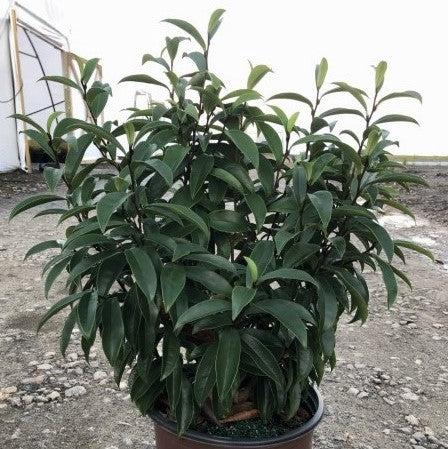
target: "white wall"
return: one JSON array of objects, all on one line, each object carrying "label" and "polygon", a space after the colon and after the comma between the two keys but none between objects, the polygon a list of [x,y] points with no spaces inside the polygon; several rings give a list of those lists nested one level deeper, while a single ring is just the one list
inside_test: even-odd
[{"label": "white wall", "polygon": [[[126,74],[147,72],[151,67],[151,74],[162,77],[155,65],[140,66],[141,55],[147,52],[155,54],[162,48],[165,35],[183,34],[170,25],[160,22],[163,18],[172,17],[189,20],[204,32],[210,11],[220,6],[227,10],[222,27],[214,39],[211,57],[212,67],[224,80],[229,88],[244,87],[248,71],[248,58],[254,63],[267,63],[275,72],[260,84],[260,91],[267,96],[280,91],[295,91],[312,96],[313,89],[314,65],[322,56],[326,56],[330,64],[328,79],[334,81],[343,80],[367,89],[372,87],[372,65],[383,59],[390,63],[384,91],[415,89],[424,96],[423,106],[412,100],[399,100],[395,112],[413,115],[421,123],[420,127],[404,124],[392,125],[393,137],[401,139],[400,153],[407,154],[448,155],[448,142],[439,137],[445,126],[448,95],[445,88],[448,71],[448,28],[446,24],[448,9],[444,0],[431,0],[424,2],[404,0],[340,0],[303,1],[291,0],[280,0],[276,2],[231,0],[191,2],[172,0],[161,2],[130,0],[123,2],[79,0],[65,5],[66,18],[70,19],[72,47],[85,56],[102,58],[105,79],[114,86],[114,95],[109,111],[109,118],[119,116],[119,110],[132,104],[134,91],[142,85],[116,85],[117,81]],[[159,94],[155,88],[152,95],[156,100]]]}]

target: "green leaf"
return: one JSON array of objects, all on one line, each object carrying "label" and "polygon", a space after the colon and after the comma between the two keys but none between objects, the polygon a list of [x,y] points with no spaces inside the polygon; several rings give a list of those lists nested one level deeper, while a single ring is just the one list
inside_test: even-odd
[{"label": "green leaf", "polygon": [[177,430],[179,436],[185,433],[193,420],[195,416],[195,407],[192,388],[191,384],[187,378],[183,377],[181,385],[181,394],[179,403],[176,412]]},{"label": "green leaf", "polygon": [[123,78],[118,82],[136,82],[154,85],[160,86],[165,88],[169,91],[169,87],[165,84],[148,75],[144,74],[137,74],[133,75],[127,76]]},{"label": "green leaf", "polygon": [[321,88],[325,80],[327,74],[328,68],[328,63],[326,59],[327,58],[322,58],[321,63],[316,66],[315,75],[315,80],[317,89]]},{"label": "green leaf", "polygon": [[29,209],[37,206],[43,204],[55,201],[61,201],[65,199],[60,196],[52,194],[39,194],[25,199],[14,206],[10,213],[9,220],[10,220],[19,214]]},{"label": "green leaf", "polygon": [[136,247],[125,251],[126,259],[135,278],[137,284],[148,300],[153,301],[157,288],[157,276],[151,257],[142,249]]},{"label": "green leaf", "polygon": [[391,307],[395,301],[398,293],[398,288],[397,283],[394,272],[390,264],[385,262],[378,257],[375,258],[382,272],[383,278],[384,283],[386,287],[388,307]]},{"label": "green leaf", "polygon": [[165,379],[172,374],[176,367],[179,362],[180,350],[180,346],[177,338],[169,328],[165,333],[163,340],[162,357],[162,373],[161,380]]},{"label": "green leaf", "polygon": [[378,91],[382,88],[384,81],[385,73],[387,69],[387,63],[384,61],[380,61],[376,67],[375,68],[375,86],[376,92],[380,92]]},{"label": "green leaf", "polygon": [[123,342],[124,336],[124,328],[120,304],[115,297],[111,297],[103,302],[102,313],[102,324],[101,333],[103,350],[109,362],[113,365],[117,362]]},{"label": "green leaf", "polygon": [[274,112],[278,118],[285,129],[286,131],[288,120],[288,118],[285,113],[282,109],[278,107],[273,105],[269,105],[269,106]]},{"label": "green leaf", "polygon": [[317,281],[310,275],[304,271],[290,268],[281,268],[276,270],[269,272],[259,278],[259,283],[260,283],[277,279],[294,280],[302,282],[306,282],[311,283],[318,286]]},{"label": "green leaf", "polygon": [[377,104],[378,105],[383,102],[391,99],[400,98],[412,98],[418,100],[421,104],[422,102],[422,97],[418,92],[410,90],[406,91],[398,92],[396,92],[386,95],[379,100]]},{"label": "green leaf", "polygon": [[367,184],[387,183],[391,182],[404,183],[416,184],[425,186],[429,187],[428,183],[424,179],[419,176],[411,174],[405,173],[386,173],[381,175],[381,174]]},{"label": "green leaf", "polygon": [[224,9],[216,9],[211,15],[209,20],[208,27],[208,36],[209,40],[214,36],[221,23],[221,18],[225,11]]},{"label": "green leaf", "polygon": [[46,81],[50,81],[62,84],[69,87],[74,88],[81,92],[83,95],[83,91],[81,87],[76,83],[72,80],[66,77],[60,76],[43,76],[43,77],[39,79],[39,81],[46,80]]},{"label": "green leaf", "polygon": [[213,168],[214,164],[214,157],[210,155],[204,154],[200,154],[193,162],[191,166],[190,179],[190,188],[191,196],[194,197],[201,189],[207,177],[211,172]]},{"label": "green leaf", "polygon": [[287,133],[291,133],[293,130],[296,124],[297,119],[299,115],[299,112],[295,112],[290,116],[288,120],[286,129]]},{"label": "green leaf", "polygon": [[263,134],[266,141],[272,152],[275,158],[278,163],[282,162],[284,156],[283,153],[283,147],[282,142],[279,136],[275,130],[269,125],[260,121],[257,125],[260,130]]},{"label": "green leaf", "polygon": [[360,111],[356,109],[354,109],[338,107],[339,108],[333,108],[324,112],[319,115],[320,118],[323,118],[335,115],[357,115],[362,117],[365,118],[364,114]]},{"label": "green leaf", "polygon": [[368,229],[373,235],[375,239],[381,246],[381,247],[387,256],[388,260],[391,261],[393,257],[394,253],[394,243],[388,233],[382,226],[375,222],[371,220],[363,218],[358,218],[358,222]]},{"label": "green leaf", "polygon": [[55,168],[47,166],[44,170],[43,174],[48,187],[51,192],[55,192],[54,191],[61,178],[63,173],[62,169]]},{"label": "green leaf", "polygon": [[96,207],[97,213],[97,218],[100,229],[104,233],[106,229],[108,223],[113,213],[128,199],[130,194],[125,192],[112,192],[108,193],[99,200]]},{"label": "green leaf", "polygon": [[164,162],[158,159],[154,158],[146,161],[145,160],[145,164],[151,167],[164,179],[168,186],[172,187],[174,180],[174,178],[172,169]]},{"label": "green leaf", "polygon": [[46,275],[44,290],[45,297],[48,297],[49,292],[51,288],[56,280],[61,274],[65,269],[69,262],[70,254],[61,260],[57,263],[53,265]]},{"label": "green leaf", "polygon": [[215,365],[216,371],[216,381],[218,396],[221,398],[225,398],[229,393],[238,374],[241,350],[241,342],[238,330],[232,327],[227,327],[220,333]]},{"label": "green leaf", "polygon": [[256,264],[257,268],[257,272],[259,276],[263,275],[271,264],[274,258],[275,246],[272,241],[258,241],[255,245],[250,255],[250,259]]},{"label": "green leaf", "polygon": [[85,338],[89,339],[90,338],[95,327],[96,321],[96,316],[98,300],[98,296],[96,292],[92,292],[88,295],[84,295],[80,300],[77,307],[77,314],[79,327],[81,331]]},{"label": "green leaf", "polygon": [[82,292],[74,293],[62,299],[56,303],[47,311],[39,322],[37,330],[37,333],[45,323],[56,314],[71,304],[80,299],[85,295],[90,295],[91,291],[84,291]]},{"label": "green leaf", "polygon": [[257,170],[259,166],[259,154],[257,146],[251,138],[251,137],[242,131],[234,129],[230,130],[226,130],[225,133],[246,158],[250,161]]},{"label": "green leaf", "polygon": [[186,276],[184,267],[180,265],[172,264],[166,264],[162,269],[160,277],[162,296],[166,311],[168,312],[175,303],[180,294],[184,288],[186,280]]},{"label": "green leaf", "polygon": [[313,108],[313,103],[307,98],[300,94],[291,92],[283,92],[285,93],[280,93],[268,98],[268,101],[276,99],[285,99],[292,100],[307,104],[310,108]]},{"label": "green leaf", "polygon": [[378,119],[374,122],[373,122],[371,126],[373,126],[378,125],[383,123],[398,122],[408,122],[413,123],[418,125],[419,123],[413,118],[405,115],[397,114],[389,114],[391,115],[386,115]]},{"label": "green leaf", "polygon": [[395,245],[406,248],[424,255],[429,258],[434,262],[435,260],[433,255],[431,251],[413,242],[398,239],[394,240],[394,245]]},{"label": "green leaf", "polygon": [[228,301],[220,299],[211,299],[200,302],[194,305],[185,311],[178,319],[175,326],[175,331],[179,331],[185,325],[198,320],[204,318],[224,312],[231,310],[231,303]]},{"label": "green leaf", "polygon": [[22,121],[30,125],[35,128],[43,135],[45,135],[45,129],[43,128],[29,117],[26,115],[17,113],[9,116],[10,118],[14,118]]},{"label": "green leaf", "polygon": [[248,224],[244,217],[241,213],[231,210],[226,210],[215,210],[209,213],[210,226],[218,231],[228,233],[239,233],[247,231]]},{"label": "green leaf", "polygon": [[217,348],[217,344],[212,342],[207,348],[199,362],[197,367],[194,385],[194,395],[199,406],[202,406],[210,394],[216,382],[216,372],[215,367]]},{"label": "green leaf", "polygon": [[230,187],[240,193],[243,193],[244,191],[243,187],[237,178],[226,170],[219,168],[215,168],[212,172],[212,176],[224,182]]},{"label": "green leaf", "polygon": [[28,250],[24,258],[24,260],[31,256],[39,253],[46,250],[56,248],[61,248],[61,244],[59,241],[53,240],[49,240],[51,241],[47,241],[41,242],[35,245]]},{"label": "green leaf", "polygon": [[119,277],[121,275],[122,271],[126,264],[126,260],[121,252],[116,255],[111,257],[104,260],[101,264],[98,269],[97,276],[97,282],[96,284],[99,296],[106,296],[111,288],[115,282]]},{"label": "green leaf", "polygon": [[286,409],[287,412],[286,415],[287,420],[294,418],[297,414],[301,404],[302,394],[302,385],[300,381],[296,380],[292,385],[288,393]]},{"label": "green leaf", "polygon": [[65,354],[70,341],[73,330],[77,320],[77,307],[74,307],[66,319],[59,339],[59,345],[61,354],[65,357]]},{"label": "green leaf", "polygon": [[255,218],[257,228],[257,232],[261,232],[260,231],[264,224],[267,212],[266,204],[261,196],[255,193],[253,193],[246,196],[245,200]]},{"label": "green leaf", "polygon": [[296,337],[303,347],[307,347],[307,329],[303,321],[305,320],[314,324],[314,319],[304,307],[297,303],[287,300],[270,298],[268,299],[259,301],[253,304],[254,309],[270,315],[275,318]]},{"label": "green leaf", "polygon": [[249,257],[244,256],[244,260],[245,259],[247,264],[246,277],[246,283],[248,287],[253,285],[252,284],[257,281],[258,277],[259,277],[258,268],[255,262]]},{"label": "green leaf", "polygon": [[165,209],[169,211],[173,212],[182,218],[190,222],[200,229],[204,233],[207,238],[209,238],[209,230],[205,222],[200,216],[190,209],[184,206],[178,204],[164,203],[152,203],[149,207],[153,206],[161,209]]},{"label": "green leaf", "polygon": [[166,19],[162,22],[166,22],[174,25],[178,27],[194,38],[205,51],[207,47],[205,42],[198,30],[192,25],[186,21],[179,19]]},{"label": "green leaf", "polygon": [[211,265],[218,269],[224,270],[232,274],[236,274],[236,269],[232,262],[224,257],[217,254],[205,254],[199,253],[201,254],[190,254],[184,257],[186,259],[196,261]]},{"label": "green leaf", "polygon": [[268,66],[264,65],[257,65],[252,68],[247,81],[247,88],[249,89],[253,89],[258,83],[267,73],[272,72],[272,71]]},{"label": "green leaf", "polygon": [[234,286],[232,293],[232,320],[235,320],[241,312],[247,305],[251,303],[256,294],[256,290],[242,286]]},{"label": "green leaf", "polygon": [[281,387],[284,385],[284,377],[277,360],[270,350],[258,339],[248,333],[242,333],[241,338],[243,345],[242,349],[245,354],[265,376],[271,378],[275,383]]},{"label": "green leaf", "polygon": [[333,329],[335,323],[337,319],[338,309],[339,304],[334,290],[333,285],[326,276],[320,276],[319,279],[320,286],[318,289],[318,309],[321,321],[321,330],[325,332],[326,331]]},{"label": "green leaf", "polygon": [[85,84],[87,84],[95,71],[97,67],[99,60],[98,58],[94,58],[89,60],[85,63],[85,65],[82,74],[81,81]]},{"label": "green leaf", "polygon": [[305,200],[307,191],[307,174],[305,168],[302,164],[295,164],[293,170],[293,193],[295,198],[299,205],[303,204]]},{"label": "green leaf", "polygon": [[308,194],[308,197],[316,210],[321,220],[324,229],[327,229],[329,222],[331,218],[333,206],[333,198],[331,192],[327,191],[316,191],[318,192]]},{"label": "green leaf", "polygon": [[209,290],[217,294],[221,294],[229,297],[231,296],[232,288],[229,283],[224,277],[213,271],[204,268],[199,266],[193,266],[189,267],[186,267],[186,276],[190,279],[201,284]]}]

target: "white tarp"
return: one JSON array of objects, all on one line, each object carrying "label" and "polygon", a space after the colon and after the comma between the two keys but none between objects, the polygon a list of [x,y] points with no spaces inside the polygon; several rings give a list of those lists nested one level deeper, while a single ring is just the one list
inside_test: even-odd
[{"label": "white tarp", "polygon": [[[42,81],[38,82],[41,77],[47,75],[67,75],[68,67],[64,62],[64,52],[70,52],[67,28],[64,24],[61,8],[61,2],[49,0],[22,0],[18,1],[0,0],[0,172],[10,171],[18,168],[27,169],[26,153],[27,147],[26,136],[22,133],[26,126],[22,121],[11,119],[7,117],[17,112],[26,114],[44,128],[49,114],[54,111],[67,111],[64,87],[60,84]],[[70,91],[70,107],[75,116],[85,119],[85,108],[80,95]],[[10,11],[15,10],[17,26],[17,36],[10,24]],[[97,152],[89,148],[87,156],[93,158],[98,156]]]}]

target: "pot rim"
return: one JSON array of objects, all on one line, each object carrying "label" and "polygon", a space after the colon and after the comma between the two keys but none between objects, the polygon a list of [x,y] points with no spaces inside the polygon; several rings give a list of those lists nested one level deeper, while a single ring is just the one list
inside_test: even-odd
[{"label": "pot rim", "polygon": [[[216,436],[192,430],[188,431],[183,435],[180,438],[208,444],[223,445],[230,444],[235,447],[246,447],[279,444],[293,440],[305,435],[314,430],[321,420],[323,415],[324,407],[323,400],[321,395],[314,385],[310,390],[310,404],[315,410],[311,418],[302,425],[290,431],[276,437],[259,439],[235,438]],[[160,411],[156,410],[150,416],[156,424],[162,427],[167,431],[177,436],[176,423],[166,418]]]}]

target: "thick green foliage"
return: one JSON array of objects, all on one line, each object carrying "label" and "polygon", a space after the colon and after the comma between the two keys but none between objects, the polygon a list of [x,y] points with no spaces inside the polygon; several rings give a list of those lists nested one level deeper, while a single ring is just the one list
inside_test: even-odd
[{"label": "thick green foliage", "polygon": [[[90,80],[98,59],[80,63],[80,84],[59,76],[46,79],[80,90],[92,115],[89,122],[72,118],[53,118],[47,131],[24,116],[15,116],[34,128],[34,138],[53,156],[63,144],[69,147],[66,163],[44,171],[50,193],[28,198],[13,209],[11,217],[35,206],[56,201],[65,206],[50,211],[69,221],[65,242],[48,241],[29,250],[28,256],[53,247],[61,250],[45,267],[47,293],[57,277],[67,271],[68,295],[47,312],[42,323],[68,306],[72,307],[61,337],[61,348],[64,352],[75,323],[82,332],[82,346],[87,356],[97,332],[119,382],[127,364],[132,368],[130,380],[131,397],[143,414],[150,413],[159,398],[164,398],[181,434],[193,423],[196,415],[206,406],[208,416],[222,418],[232,413],[232,401],[239,390],[249,391],[249,398],[265,420],[274,415],[289,419],[296,415],[302,394],[312,382],[320,383],[326,365],[335,366],[335,332],[342,313],[351,313],[353,321],[364,322],[368,317],[369,289],[363,275],[365,268],[382,271],[390,306],[397,296],[397,278],[408,279],[395,265],[396,256],[404,261],[403,247],[431,255],[413,243],[394,240],[375,218],[385,205],[412,214],[396,200],[396,187],[425,183],[418,177],[400,172],[401,167],[389,159],[388,147],[396,144],[380,126],[384,123],[415,120],[400,114],[380,115],[378,106],[385,101],[405,97],[421,100],[415,91],[382,94],[386,63],[381,61],[375,69],[372,98],[362,90],[340,81],[326,89],[327,61],[323,58],[315,70],[316,95],[314,102],[295,92],[274,94],[266,105],[255,87],[271,70],[265,65],[252,66],[245,87],[226,94],[223,82],[209,70],[209,44],[219,25],[224,11],[218,9],[211,17],[206,39],[194,27],[183,20],[166,20],[190,35],[190,43],[181,37],[166,38],[166,46],[160,57],[145,55],[142,62],[161,65],[167,78],[164,82],[145,74],[127,76],[123,81],[145,83],[161,92],[167,91],[168,99],[145,110],[132,109],[125,124],[97,122],[111,92],[109,85]],[[276,102],[290,100],[312,115],[309,130],[300,126],[297,112],[288,117]],[[188,55],[193,64],[190,73],[181,75],[174,73],[175,62],[185,44],[195,47]],[[324,109],[324,102],[335,93],[345,93],[360,107]],[[351,114],[363,125],[360,134],[331,120]],[[94,143],[102,155],[95,164],[80,166],[86,148]],[[65,197],[52,193],[62,181],[68,187]],[[94,170],[102,162],[109,170]]]}]

